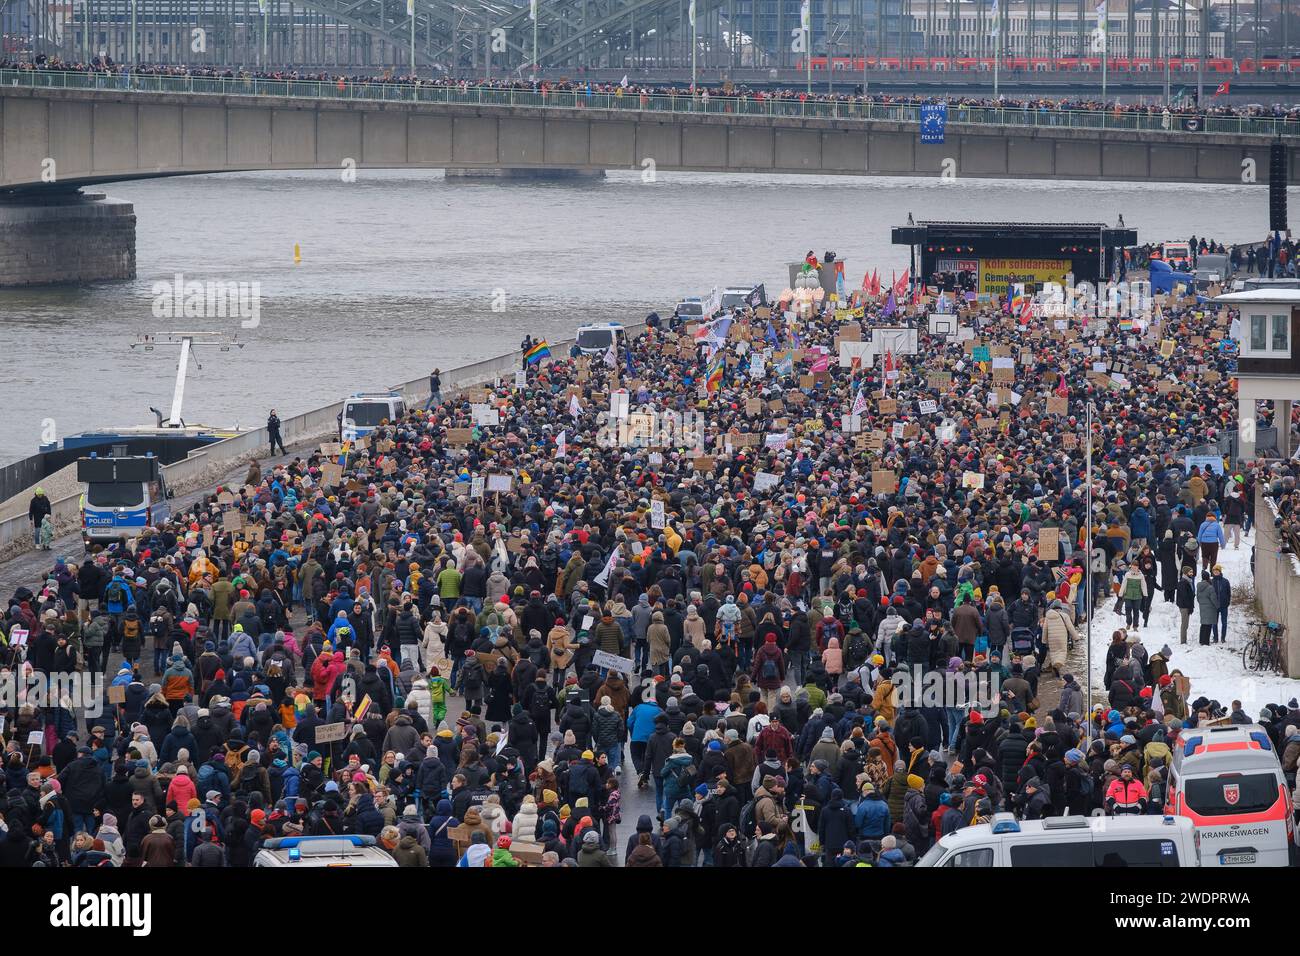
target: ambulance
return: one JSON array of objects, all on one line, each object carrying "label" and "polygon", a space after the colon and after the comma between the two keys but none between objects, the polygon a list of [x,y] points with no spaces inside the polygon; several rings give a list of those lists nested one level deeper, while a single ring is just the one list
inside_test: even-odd
[{"label": "ambulance", "polygon": [[1295,834],[1292,798],[1276,751],[1267,733],[1258,725],[1228,725],[1184,730],[1174,745],[1166,812],[1191,819],[1197,830],[1203,866],[1229,867],[1287,866]]}]

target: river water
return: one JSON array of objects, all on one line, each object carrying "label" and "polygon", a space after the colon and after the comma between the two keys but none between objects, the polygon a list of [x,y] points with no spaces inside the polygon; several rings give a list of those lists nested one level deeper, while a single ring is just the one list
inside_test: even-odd
[{"label": "river water", "polygon": [[[375,389],[511,350],[527,332],[555,339],[569,337],[576,326],[592,320],[635,320],[716,286],[765,282],[770,293],[788,284],[785,263],[834,249],[855,281],[867,267],[902,273],[908,252],[890,244],[890,229],[908,218],[1003,221],[1114,221],[1120,212],[1144,242],[1204,235],[1230,242],[1261,239],[1267,227],[1267,187],[1241,187],[1094,183],[662,173],[645,183],[640,172],[611,172],[603,182],[520,183],[447,181],[439,171],[359,171],[355,183],[329,172],[272,172],[164,179],[109,185],[107,194],[133,202],[138,218],[137,280],[84,287],[0,292],[0,334],[7,367],[5,414],[0,417],[0,463],[29,455],[49,430],[61,436],[89,428],[151,424],[148,407],[170,408],[176,349],[130,350],[140,334],[178,330],[227,332],[246,344],[242,350],[201,352],[188,380],[185,419],[221,426],[263,424],[270,406],[284,417],[334,401],[357,389]],[[258,283],[261,323],[246,330],[238,318],[155,318],[155,283],[172,284],[178,272],[188,281]]]}]

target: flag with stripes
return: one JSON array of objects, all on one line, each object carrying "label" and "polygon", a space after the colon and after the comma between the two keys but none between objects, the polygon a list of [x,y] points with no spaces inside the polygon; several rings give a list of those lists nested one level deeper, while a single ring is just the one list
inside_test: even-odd
[{"label": "flag with stripes", "polygon": [[527,364],[535,364],[551,356],[549,345],[544,339],[535,344],[524,354],[524,358]]}]

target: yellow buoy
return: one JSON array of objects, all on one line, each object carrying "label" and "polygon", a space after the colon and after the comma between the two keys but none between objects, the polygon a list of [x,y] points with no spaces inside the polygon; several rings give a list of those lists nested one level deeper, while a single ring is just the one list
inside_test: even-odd
[{"label": "yellow buoy", "polygon": [[301,263],[301,255],[300,246],[297,242],[294,245],[294,260],[295,264]]}]

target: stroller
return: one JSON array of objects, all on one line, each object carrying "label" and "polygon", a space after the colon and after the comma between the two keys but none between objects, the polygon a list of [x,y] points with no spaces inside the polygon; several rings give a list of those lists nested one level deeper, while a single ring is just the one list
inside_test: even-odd
[{"label": "stroller", "polygon": [[1012,655],[1017,656],[1023,656],[1034,654],[1036,650],[1036,640],[1034,632],[1031,628],[1021,627],[1012,629],[1008,641]]}]

